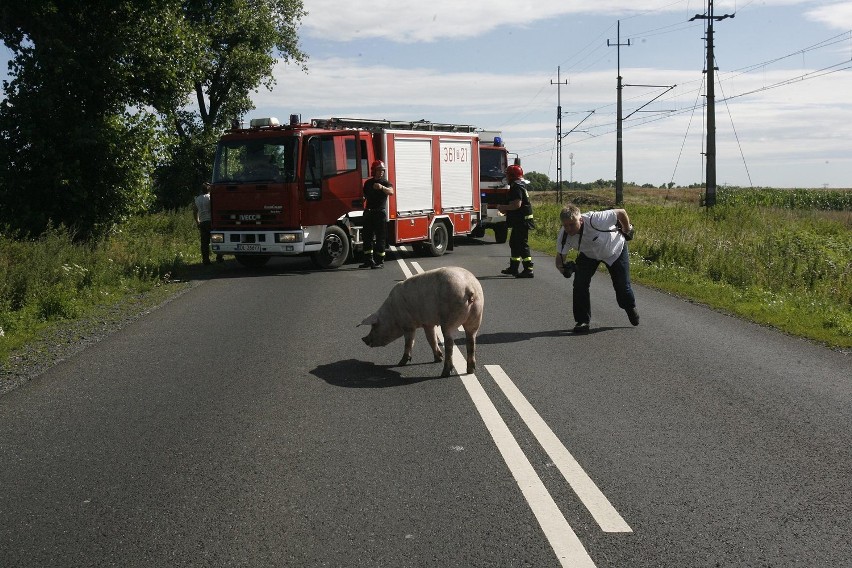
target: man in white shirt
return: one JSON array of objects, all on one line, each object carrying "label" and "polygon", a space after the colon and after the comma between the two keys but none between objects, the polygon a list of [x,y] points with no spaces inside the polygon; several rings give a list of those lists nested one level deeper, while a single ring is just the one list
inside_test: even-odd
[{"label": "man in white shirt", "polygon": [[[591,317],[590,282],[600,263],[604,262],[610,274],[618,305],[625,310],[632,325],[639,325],[639,316],[630,282],[628,240],[632,239],[633,229],[625,209],[616,209],[582,214],[577,206],[564,207],[560,214],[562,225],[557,237],[556,268],[567,278],[575,274],[573,289],[573,313],[575,322],[574,333],[588,333]],[[570,249],[577,249],[579,253],[576,262],[564,260]]]},{"label": "man in white shirt", "polygon": [[[210,188],[211,184],[208,182],[204,182],[198,196],[195,197],[193,204],[193,214],[199,231],[200,239],[200,248],[204,265],[210,265],[210,238],[212,215],[211,217]],[[217,254],[216,257],[217,262],[223,262],[222,254]]]}]

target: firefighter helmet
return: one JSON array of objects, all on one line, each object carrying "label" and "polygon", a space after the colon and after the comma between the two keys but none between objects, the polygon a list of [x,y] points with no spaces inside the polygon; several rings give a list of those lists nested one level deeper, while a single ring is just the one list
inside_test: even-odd
[{"label": "firefighter helmet", "polygon": [[376,169],[386,170],[385,164],[381,161],[377,160],[371,163],[371,172],[375,172]]},{"label": "firefighter helmet", "polygon": [[522,178],[524,174],[523,170],[520,165],[511,165],[507,167],[506,174],[510,180],[514,180]]}]

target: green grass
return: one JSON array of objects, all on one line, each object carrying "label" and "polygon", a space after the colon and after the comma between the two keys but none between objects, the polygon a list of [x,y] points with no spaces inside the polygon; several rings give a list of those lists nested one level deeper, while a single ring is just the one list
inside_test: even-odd
[{"label": "green grass", "polygon": [[[625,193],[625,206],[636,229],[636,237],[630,244],[632,277],[636,282],[670,292],[781,330],[840,348],[852,348],[852,213],[822,199],[800,199],[798,205],[746,205],[740,200],[708,209],[697,206],[698,195],[692,194],[655,193],[633,188]],[[531,240],[537,250],[555,254],[555,235],[559,228],[558,213],[561,207],[552,202],[552,196],[541,196],[535,210],[538,227]],[[563,202],[582,201],[581,210],[605,209],[614,205],[605,193],[563,195]],[[750,198],[757,203],[773,202],[774,196],[764,200],[757,189]],[[837,199],[846,203],[851,192],[835,192]]]},{"label": "green grass", "polygon": [[22,240],[0,233],[0,366],[4,363],[12,352],[63,322],[89,316],[105,305],[117,305],[141,294],[158,297],[179,285],[176,281],[189,265],[200,261],[196,229],[189,209],[179,211],[136,217],[119,227],[107,238],[91,243],[78,244],[67,230],[61,228],[51,229],[36,239]]}]

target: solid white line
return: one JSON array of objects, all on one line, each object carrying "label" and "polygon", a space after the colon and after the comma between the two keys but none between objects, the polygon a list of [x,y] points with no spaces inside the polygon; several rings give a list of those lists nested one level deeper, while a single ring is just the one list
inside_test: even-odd
[{"label": "solid white line", "polygon": [[604,532],[615,532],[626,533],[633,532],[630,527],[558,438],[499,365],[485,365],[485,369],[490,373],[553,462]]},{"label": "solid white line", "polygon": [[474,374],[462,374],[460,370],[466,368],[466,361],[457,349],[453,349],[453,362],[468,393],[477,409],[503,458],[523,494],[562,566],[568,568],[594,568],[595,564],[579,539],[561,512],[489,397]]},{"label": "solid white line", "polygon": [[[565,568],[596,568],[594,562],[558,507],[477,378],[474,374],[465,374],[467,361],[459,348],[453,344],[445,342],[439,327],[437,333],[439,340],[444,343],[445,356],[450,356],[446,351],[451,350],[454,367],[508,467],[561,564]],[[404,261],[400,260],[403,271],[408,278],[412,275]],[[412,261],[412,265],[417,273],[422,273],[423,269],[416,261]]]}]

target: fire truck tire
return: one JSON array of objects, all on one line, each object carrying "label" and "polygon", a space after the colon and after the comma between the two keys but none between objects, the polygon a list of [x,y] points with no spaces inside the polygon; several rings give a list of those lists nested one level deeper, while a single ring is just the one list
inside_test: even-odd
[{"label": "fire truck tire", "polygon": [[501,244],[506,243],[508,235],[508,225],[505,223],[499,223],[494,226],[495,240],[496,243]]},{"label": "fire truck tire", "polygon": [[350,254],[350,241],[343,229],[333,224],[326,229],[321,250],[311,255],[313,262],[322,269],[336,269],[343,265],[347,260]]},{"label": "fire truck tire", "polygon": [[429,243],[424,243],[426,251],[430,256],[437,257],[441,256],[446,252],[449,239],[447,228],[445,224],[439,222],[434,224],[432,228],[431,237]]},{"label": "fire truck tire", "polygon": [[271,257],[267,255],[235,255],[237,262],[243,266],[249,268],[258,268],[267,264]]}]

